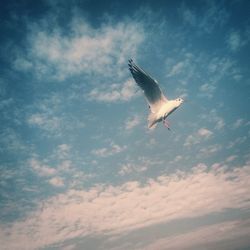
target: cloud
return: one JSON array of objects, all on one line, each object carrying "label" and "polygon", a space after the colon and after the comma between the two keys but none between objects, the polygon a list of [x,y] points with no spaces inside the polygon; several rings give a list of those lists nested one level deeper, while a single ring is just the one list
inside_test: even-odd
[{"label": "cloud", "polygon": [[216,119],[215,117],[216,122],[215,129],[221,130],[219,129],[221,129],[225,126],[225,122],[224,121],[221,117],[217,117]]},{"label": "cloud", "polygon": [[138,115],[134,115],[133,117],[127,120],[126,119],[125,125],[125,129],[127,130],[131,130],[135,127],[139,125],[141,121],[140,117]]},{"label": "cloud", "polygon": [[201,85],[199,89],[200,91],[200,95],[203,96],[210,98],[214,97],[213,96],[213,94],[216,89],[216,87],[212,84],[214,83],[206,83],[202,85]]},{"label": "cloud", "polygon": [[222,149],[222,146],[218,144],[213,144],[215,145],[210,145],[200,149],[200,153],[199,157],[208,157],[216,153]]},{"label": "cloud", "polygon": [[53,132],[57,133],[61,125],[62,120],[58,117],[49,116],[48,114],[44,113],[34,113],[36,114],[32,114],[28,119],[28,124],[32,125],[33,126],[37,126],[44,130],[48,132]]},{"label": "cloud", "polygon": [[62,178],[60,177],[55,177],[51,178],[48,182],[52,185],[56,187],[60,187],[64,186],[64,182]]},{"label": "cloud", "polygon": [[227,147],[229,149],[230,149],[236,146],[237,145],[239,145],[243,143],[247,140],[247,136],[242,136],[237,138],[232,141],[230,141]]},{"label": "cloud", "polygon": [[38,78],[49,78],[60,81],[65,79],[70,76],[82,74],[94,76],[101,76],[103,79],[114,76],[120,78],[124,76],[124,72],[121,69],[127,61],[130,56],[136,56],[138,47],[144,41],[144,32],[142,24],[134,20],[121,22],[115,24],[109,23],[104,23],[98,28],[93,27],[79,14],[75,14],[70,19],[69,25],[61,27],[54,17],[49,16],[39,23],[31,24],[27,24],[29,32],[27,35],[27,41],[28,53],[22,53],[20,48],[17,54],[14,62],[13,67],[18,70],[34,72]]},{"label": "cloud", "polygon": [[196,17],[194,13],[194,12],[187,8],[186,9],[183,5],[182,14],[181,12],[182,16],[182,17],[185,23],[187,23],[193,26],[196,24]]},{"label": "cloud", "polygon": [[218,83],[221,79],[227,75],[233,74],[231,73],[234,72],[232,68],[235,67],[236,63],[232,59],[227,57],[222,57],[216,56],[212,58],[209,63],[206,67],[208,70],[209,74],[213,74],[212,75],[211,79],[213,83],[214,84]]},{"label": "cloud", "polygon": [[192,135],[192,134],[187,137],[185,141],[184,146],[189,146],[197,144],[199,144],[202,140],[206,140],[210,138],[213,134],[213,132],[205,128],[200,128],[202,129],[199,129],[196,133]]},{"label": "cloud", "polygon": [[226,9],[217,4],[216,5],[214,1],[210,1],[208,2],[204,2],[203,8],[199,8],[199,10],[192,8],[192,9],[183,4],[179,10],[180,15],[182,18],[185,25],[190,25],[191,27],[195,27],[198,31],[200,33],[211,33],[216,29],[223,27],[227,22],[229,17],[229,14]]},{"label": "cloud", "polygon": [[227,42],[227,44],[231,51],[235,52],[239,50],[241,47],[245,45],[246,41],[243,40],[239,32],[235,31],[232,31],[229,35],[226,42]]},{"label": "cloud", "polygon": [[95,149],[91,151],[91,153],[99,157],[108,157],[119,153],[125,150],[126,148],[126,146],[120,146],[112,142],[110,143],[110,147],[106,147],[98,149]]},{"label": "cloud", "polygon": [[232,155],[226,158],[226,162],[231,162],[235,160],[238,156],[236,155]]},{"label": "cloud", "polygon": [[57,155],[59,159],[64,159],[68,157],[70,152],[71,146],[67,144],[62,144],[58,145],[57,151]]},{"label": "cloud", "polygon": [[216,130],[220,130],[224,128],[225,124],[224,119],[218,115],[217,110],[215,109],[213,109],[208,112],[209,113],[203,114],[201,116],[202,118],[209,122],[212,122],[214,127]]},{"label": "cloud", "polygon": [[233,129],[237,129],[241,126],[243,125],[244,120],[240,118],[241,119],[237,119],[233,124],[232,127]]},{"label": "cloud", "polygon": [[148,168],[149,167],[145,164],[141,165],[138,165],[129,163],[127,164],[122,165],[122,166],[119,172],[117,173],[122,176],[133,173],[137,173],[146,171]]},{"label": "cloud", "polygon": [[35,171],[39,176],[43,177],[47,177],[55,175],[57,173],[56,169],[52,168],[47,165],[40,162],[36,159],[32,158],[29,162],[30,165],[34,172]]},{"label": "cloud", "polygon": [[3,128],[0,133],[1,140],[0,141],[0,146],[1,144],[0,151],[1,153],[4,152],[19,153],[29,152],[31,149],[31,147],[25,142],[20,134],[15,130],[11,128]]},{"label": "cloud", "polygon": [[167,76],[172,77],[170,76],[174,76],[180,73],[185,65],[185,62],[178,62],[178,63],[174,65],[170,71]]},{"label": "cloud", "polygon": [[24,58],[20,57],[20,59],[18,56],[14,62],[14,65],[13,65],[15,69],[17,69],[19,71],[26,71],[31,70],[33,66],[32,62],[29,61]]},{"label": "cloud", "polygon": [[[55,94],[53,93],[41,98],[38,98],[34,104],[29,107],[29,111],[28,115],[26,119],[26,123],[31,127],[40,129],[39,134],[48,137],[59,137],[63,135],[65,136],[66,132],[73,131],[84,128],[85,124],[83,121],[84,117],[78,116],[73,112],[71,111],[72,109],[73,102],[65,102],[65,97],[64,93],[59,92]],[[66,98],[70,98],[68,94]]]},{"label": "cloud", "polygon": [[249,192],[250,165],[227,170],[224,167],[216,166],[208,168],[205,164],[201,164],[193,168],[191,172],[178,172],[169,176],[165,175],[159,176],[155,179],[150,179],[144,184],[136,181],[128,182],[118,186],[98,184],[88,190],[69,190],[65,193],[56,195],[41,203],[42,206],[21,221],[17,221],[8,227],[1,225],[0,232],[1,245],[6,249],[10,249],[41,248],[52,244],[79,237],[91,236],[104,234],[109,235],[117,234],[159,223],[163,223],[169,222],[175,219],[199,217],[213,213],[226,211],[228,209],[250,209]]},{"label": "cloud", "polygon": [[[36,173],[38,176],[46,179],[48,183],[54,186],[59,187],[64,186],[64,180],[65,179],[58,175],[61,175],[67,173],[67,177],[72,176],[76,177],[73,179],[78,179],[75,173],[75,169],[73,168],[72,163],[70,160],[65,160],[65,158],[55,158],[55,160],[52,156],[52,158],[54,161],[58,160],[62,160],[54,167],[52,167],[35,158],[31,158],[28,162],[30,166],[34,173]],[[44,158],[44,162],[49,162],[49,160]],[[82,176],[80,177],[83,177],[84,173],[80,173],[78,174]]]},{"label": "cloud", "polygon": [[202,137],[207,138],[212,137],[210,136],[214,133],[209,130],[205,128],[202,128],[198,130],[198,135]]},{"label": "cloud", "polygon": [[177,250],[181,249],[184,250],[205,249],[214,250],[220,249],[221,250],[246,249],[250,243],[248,236],[250,233],[250,220],[249,219],[245,220],[236,220],[219,223],[202,227],[198,229],[179,235],[172,236],[168,237],[158,240],[144,248],[146,250],[166,249]]},{"label": "cloud", "polygon": [[136,83],[131,79],[130,79],[121,84],[113,84],[97,88],[92,89],[88,95],[87,96],[89,100],[93,100],[101,102],[108,102],[106,103],[112,102],[110,103],[115,102],[128,101],[138,95]]}]

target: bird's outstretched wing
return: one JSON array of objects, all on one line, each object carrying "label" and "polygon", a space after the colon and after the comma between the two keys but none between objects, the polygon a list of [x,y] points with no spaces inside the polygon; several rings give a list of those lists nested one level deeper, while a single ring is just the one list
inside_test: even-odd
[{"label": "bird's outstretched wing", "polygon": [[128,64],[129,68],[130,71],[134,79],[139,86],[143,91],[150,107],[150,108],[153,113],[157,112],[162,105],[162,104],[167,102],[168,100],[167,99],[162,92],[156,80],[155,80],[148,74],[138,66],[134,63],[132,59],[130,59]]}]

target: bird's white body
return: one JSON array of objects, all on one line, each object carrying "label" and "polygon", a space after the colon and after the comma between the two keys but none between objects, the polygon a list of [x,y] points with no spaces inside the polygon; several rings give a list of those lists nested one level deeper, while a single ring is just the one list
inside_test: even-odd
[{"label": "bird's white body", "polygon": [[155,124],[164,120],[174,111],[183,103],[183,99],[179,98],[175,100],[170,100],[165,103],[162,105],[161,106],[158,111],[154,113],[152,112],[149,114],[148,121],[149,122],[148,127],[151,128],[155,127]]},{"label": "bird's white body", "polygon": [[154,79],[143,70],[134,63],[131,58],[128,65],[132,75],[139,86],[143,91],[150,108],[150,113],[148,117],[148,128],[154,128],[158,122],[163,121],[164,125],[169,129],[169,124],[165,119],[183,103],[183,98],[178,98],[174,100],[169,100],[165,97],[158,84],[156,80]]}]

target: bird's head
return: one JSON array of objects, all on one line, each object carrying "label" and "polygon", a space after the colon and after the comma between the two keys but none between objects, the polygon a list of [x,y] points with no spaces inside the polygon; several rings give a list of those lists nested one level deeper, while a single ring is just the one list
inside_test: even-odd
[{"label": "bird's head", "polygon": [[178,107],[185,101],[183,99],[179,97],[180,98],[178,98],[175,100],[178,106]]}]

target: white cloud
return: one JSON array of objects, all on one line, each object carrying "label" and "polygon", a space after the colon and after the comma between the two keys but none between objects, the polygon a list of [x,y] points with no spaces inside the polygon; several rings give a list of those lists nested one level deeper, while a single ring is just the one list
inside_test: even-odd
[{"label": "white cloud", "polygon": [[214,97],[213,96],[213,94],[216,88],[213,83],[206,83],[202,85],[201,85],[199,89],[200,91],[200,95],[203,96],[210,98]]},{"label": "white cloud", "polygon": [[69,190],[65,193],[56,195],[41,203],[41,207],[31,213],[23,220],[14,222],[8,227],[0,225],[0,237],[1,245],[6,249],[30,249],[41,248],[56,243],[63,242],[67,240],[87,236],[92,236],[105,233],[107,235],[117,234],[159,223],[165,223],[175,219],[198,217],[218,212],[222,212],[229,208],[234,209],[250,209],[249,193],[250,185],[249,179],[250,177],[250,166],[245,166],[226,170],[220,166],[211,168],[207,168],[204,164],[200,164],[188,173],[178,171],[177,173],[168,176],[162,175],[155,179],[150,179],[144,184],[136,181],[132,182],[127,182],[122,185],[117,186],[100,184],[93,187],[88,190]]},{"label": "white cloud", "polygon": [[219,117],[216,118],[216,122],[215,129],[221,130],[219,129],[222,129],[225,125],[225,123],[223,119]]},{"label": "white cloud", "polygon": [[60,177],[54,177],[50,179],[49,180],[48,182],[52,185],[56,187],[60,187],[64,186],[64,182],[62,178]]},{"label": "white cloud", "polygon": [[193,135],[189,135],[186,139],[184,145],[185,146],[190,146],[194,144],[198,144],[200,141],[197,136]]},{"label": "white cloud", "polygon": [[209,130],[205,128],[202,128],[198,130],[198,135],[200,135],[202,137],[207,138],[212,137],[210,136],[214,133]]},{"label": "white cloud", "polygon": [[227,38],[227,43],[230,49],[235,52],[236,51],[242,46],[244,45],[243,41],[242,40],[239,32],[234,31],[230,33],[228,39]]},{"label": "white cloud", "polygon": [[[217,56],[210,59],[209,65],[206,65],[207,70],[208,68],[209,75],[210,73],[212,77],[210,78],[212,81],[214,85],[220,81],[221,81],[222,78],[233,73],[233,67],[235,71],[236,63],[231,58],[225,57],[221,57]],[[238,72],[237,73],[238,75]]]},{"label": "white cloud", "polygon": [[230,162],[234,161],[237,157],[237,155],[232,155],[226,158],[226,162]]},{"label": "white cloud", "polygon": [[135,172],[137,173],[142,172],[147,170],[148,166],[145,165],[147,164],[139,165],[129,163],[127,164],[122,165],[122,166],[119,172],[118,171],[119,175],[123,176],[131,173],[135,173]]},{"label": "white cloud", "polygon": [[243,137],[239,137],[232,141],[230,141],[227,147],[229,149],[230,149],[236,146],[237,145],[239,145],[243,143],[247,140],[247,136],[241,136]]},{"label": "white cloud", "polygon": [[61,120],[59,117],[53,116],[49,116],[48,114],[44,113],[35,113],[37,114],[33,114],[28,118],[28,122],[30,125],[37,126],[44,130],[48,132],[55,132],[55,134],[58,134],[59,128],[61,125]]},{"label": "white cloud", "polygon": [[57,155],[59,159],[64,159],[68,157],[69,155],[69,151],[70,153],[71,146],[67,144],[62,144],[58,145],[57,151]]},{"label": "white cloud", "polygon": [[93,100],[101,102],[115,102],[128,101],[137,95],[138,95],[136,83],[131,79],[128,80],[122,84],[116,84],[106,85],[102,87],[92,89],[88,95],[89,100]]},{"label": "white cloud", "polygon": [[26,71],[32,69],[33,65],[32,63],[24,58],[20,57],[21,58],[17,58],[14,62],[14,68],[20,71]]},{"label": "white cloud", "polygon": [[33,159],[30,159],[29,163],[31,167],[39,176],[43,177],[47,177],[55,175],[57,171],[55,170],[57,169],[52,168],[47,165],[40,162],[36,159],[32,158]]},{"label": "white cloud", "polygon": [[178,155],[173,159],[174,160],[169,162],[172,163],[176,163],[182,160],[183,160],[184,157],[182,155]]},{"label": "white cloud", "polygon": [[64,160],[57,166],[58,170],[65,172],[70,172],[68,171],[72,170],[72,162],[69,160]]},{"label": "white cloud", "polygon": [[180,14],[184,22],[184,24],[188,24],[192,26],[192,27],[199,28],[196,30],[200,33],[210,33],[215,29],[219,27],[221,27],[227,22],[229,15],[229,14],[226,9],[221,7],[218,5],[213,1],[209,1],[204,3],[203,9],[199,9],[199,11],[192,9],[189,8],[184,4],[183,3],[180,9]]},{"label": "white cloud", "polygon": [[243,125],[244,120],[242,119],[238,119],[233,123],[232,128],[235,129],[236,129]]},{"label": "white cloud", "polygon": [[216,153],[222,149],[222,146],[218,144],[213,144],[215,145],[210,145],[200,149],[200,153],[199,157],[207,157],[212,155]]},{"label": "white cloud", "polygon": [[[54,167],[49,166],[49,165],[42,162],[35,158],[31,158],[29,161],[29,164],[32,169],[38,176],[47,178],[49,183],[52,185],[56,186],[60,186],[64,185],[63,178],[57,175],[60,174],[66,173],[71,175],[71,176],[75,175],[73,165],[72,167],[72,162],[69,160],[64,160],[59,163]],[[46,158],[45,161],[48,161]]]},{"label": "white cloud", "polygon": [[99,148],[101,149],[95,149],[91,151],[91,153],[99,157],[108,157],[119,153],[125,150],[126,148],[126,146],[120,146],[112,142],[111,142],[109,147]]},{"label": "white cloud", "polygon": [[201,143],[202,140],[206,140],[210,138],[213,134],[213,132],[205,128],[200,128],[202,129],[199,129],[196,133],[192,135],[192,134],[187,137],[185,141],[184,146],[189,146]]},{"label": "white cloud", "polygon": [[85,127],[83,120],[83,118],[78,116],[76,117],[74,113],[64,110],[68,107],[64,100],[65,96],[61,93],[47,95],[45,98],[37,99],[31,109],[36,110],[27,117],[27,122],[30,126],[41,129],[41,135],[48,137],[59,137],[67,132],[71,131],[75,131],[77,129],[81,129]]},{"label": "white cloud", "polygon": [[216,130],[220,130],[224,128],[225,124],[224,120],[218,115],[216,109],[212,109],[212,110],[205,114],[203,114],[201,115],[204,120],[205,118],[205,120],[213,123]]},{"label": "white cloud", "polygon": [[188,23],[193,26],[196,24],[196,17],[194,13],[194,12],[189,9],[184,7],[181,14],[182,14],[183,19],[185,23]]},{"label": "white cloud", "polygon": [[174,76],[180,73],[185,65],[185,62],[178,62],[178,63],[174,65],[170,71],[170,73],[166,76]]},{"label": "white cloud", "polygon": [[[105,23],[99,28],[94,28],[83,18],[79,15],[75,15],[67,27],[67,30],[61,28],[55,20],[49,16],[40,23],[37,23],[29,27],[30,32],[27,38],[28,54],[23,55],[19,52],[14,63],[15,68],[21,70],[32,70],[39,77],[50,77],[55,80],[63,80],[69,76],[76,75],[83,73],[89,75],[98,75],[102,76],[102,82],[105,77],[115,76],[120,78],[125,74],[121,69],[131,55],[136,56],[138,47],[144,39],[144,33],[143,26],[134,20],[129,22],[129,20],[115,24]],[[21,62],[25,62],[24,66]]]},{"label": "white cloud", "polygon": [[138,115],[134,115],[133,117],[127,120],[126,119],[125,125],[125,129],[127,130],[131,130],[135,127],[139,125],[141,121],[140,117]]},{"label": "white cloud", "polygon": [[11,154],[18,152],[26,152],[32,149],[30,148],[24,140],[23,140],[21,135],[15,130],[9,127],[8,127],[1,129],[0,136],[1,140],[0,141],[0,152],[4,152],[8,151],[12,153]]}]

